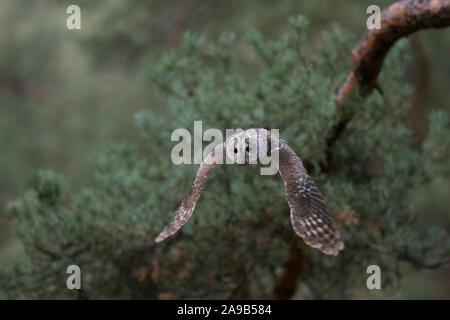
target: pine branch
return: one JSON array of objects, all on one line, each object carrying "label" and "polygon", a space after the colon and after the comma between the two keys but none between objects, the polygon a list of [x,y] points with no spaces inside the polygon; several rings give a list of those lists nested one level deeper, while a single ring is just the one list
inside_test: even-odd
[{"label": "pine branch", "polygon": [[[436,28],[443,28],[450,25],[450,0],[435,1],[431,0],[418,1],[410,0],[403,0],[390,6],[381,13],[381,29],[367,30],[357,46],[352,52],[352,69],[345,81],[335,96],[335,102],[338,104],[344,101],[353,91],[356,87],[360,87],[362,95],[367,95],[374,89],[379,88],[377,81],[385,57],[396,41],[421,29]],[[304,258],[298,242],[294,240],[288,254],[282,273],[277,282],[271,299],[289,299],[295,294],[299,280],[304,270]],[[352,117],[341,112],[326,142],[326,152],[325,159],[320,165],[323,172],[329,172],[333,170],[333,150],[337,141],[341,136]]]}]

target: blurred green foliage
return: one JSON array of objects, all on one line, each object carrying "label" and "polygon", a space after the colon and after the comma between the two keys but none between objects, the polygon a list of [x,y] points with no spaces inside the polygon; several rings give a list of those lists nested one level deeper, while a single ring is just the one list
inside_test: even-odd
[{"label": "blurred green foliage", "polygon": [[[14,33],[0,32],[0,41],[6,49],[0,55],[0,66],[7,71],[1,81],[0,142],[5,155],[1,157],[0,199],[5,203],[24,188],[23,194],[9,203],[7,220],[14,234],[5,238],[0,255],[0,298],[234,298],[242,286],[248,286],[254,298],[268,298],[280,273],[290,244],[292,231],[280,177],[260,176],[257,167],[219,166],[214,169],[192,219],[176,236],[159,245],[148,245],[174,213],[193,180],[197,165],[174,166],[170,160],[170,133],[177,128],[193,129],[193,120],[203,120],[203,128],[279,128],[281,137],[313,166],[312,174],[326,198],[330,211],[339,223],[347,248],[335,259],[305,246],[306,264],[295,298],[418,297],[406,289],[415,286],[402,281],[404,275],[424,275],[424,270],[435,270],[449,253],[447,207],[429,204],[449,197],[449,125],[446,110],[430,112],[429,132],[422,144],[404,124],[411,106],[412,86],[404,79],[413,78],[414,60],[407,40],[400,41],[389,55],[379,79],[385,96],[375,93],[366,99],[355,97],[338,110],[332,98],[349,69],[348,56],[364,27],[366,2],[338,4],[330,0],[327,5],[289,1],[279,5],[269,1],[198,2],[179,23],[184,7],[174,2],[140,1],[82,1],[82,32],[66,31],[64,4],[44,0],[31,5],[25,1],[7,1],[1,4],[1,19]],[[325,157],[325,141],[340,111],[355,116],[335,147],[336,170],[324,174],[318,165]],[[427,108],[442,109],[449,93],[439,88],[450,81],[448,59],[433,61],[443,82],[430,86],[442,94],[430,97]],[[366,269],[369,264],[381,265],[383,290],[375,295],[365,288]],[[83,273],[83,293],[67,290],[65,270],[69,264],[79,264]],[[448,31],[430,31],[422,41],[426,49],[442,55],[437,39],[444,38]],[[43,166],[63,172],[67,179],[51,170],[32,171]],[[421,272],[410,273],[411,266]],[[419,297],[434,297],[431,292]],[[305,16],[291,16],[300,11]]]}]

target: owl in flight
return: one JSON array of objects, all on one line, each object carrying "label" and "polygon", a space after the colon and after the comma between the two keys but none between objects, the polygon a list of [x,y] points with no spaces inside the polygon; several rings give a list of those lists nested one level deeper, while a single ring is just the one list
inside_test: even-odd
[{"label": "owl in flight", "polygon": [[[310,246],[318,249],[328,255],[336,255],[345,247],[333,219],[329,214],[322,195],[305,169],[301,160],[285,141],[276,137],[269,131],[265,129],[249,129],[230,136],[224,143],[217,146],[202,162],[197,172],[193,185],[177,210],[173,219],[156,238],[154,242],[161,242],[178,231],[188,221],[192,214],[206,182],[207,175],[216,163],[222,163],[224,154],[236,164],[262,163],[265,158],[276,155],[278,170],[285,185],[285,192],[290,211],[291,223],[296,234],[300,237]],[[266,152],[257,152],[262,149]]]}]

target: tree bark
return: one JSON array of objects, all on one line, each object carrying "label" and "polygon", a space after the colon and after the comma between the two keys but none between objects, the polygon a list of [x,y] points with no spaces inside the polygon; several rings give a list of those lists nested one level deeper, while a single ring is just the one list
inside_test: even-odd
[{"label": "tree bark", "polygon": [[436,28],[443,28],[450,25],[450,0],[405,0],[394,3],[381,13],[381,28],[377,29],[367,30],[358,44],[352,52],[352,69],[345,81],[338,91],[335,97],[335,101],[339,103],[345,100],[356,87],[360,88],[362,94],[369,94],[377,85],[377,78],[382,66],[385,57],[396,41],[413,33],[421,29]]},{"label": "tree bark", "polygon": [[424,109],[429,92],[430,72],[430,66],[421,42],[417,36],[411,36],[410,41],[411,45],[414,52],[415,62],[417,64],[418,72],[418,79],[414,91],[411,109],[409,110],[408,117],[408,123],[411,128],[420,141],[424,139],[427,131],[427,127],[424,121],[421,120],[424,118]]},{"label": "tree bark", "polygon": [[304,271],[304,257],[303,253],[301,249],[301,240],[298,236],[293,233],[293,237],[290,249],[286,260],[283,267],[283,271],[276,284],[274,290],[270,299],[277,300],[286,300],[291,298],[295,294],[301,275]]},{"label": "tree bark", "polygon": [[[385,57],[396,41],[421,29],[436,28],[443,28],[450,25],[450,0],[405,0],[394,3],[381,13],[381,28],[366,31],[357,46],[352,52],[352,69],[335,96],[335,103],[340,104],[358,87],[363,95],[368,95],[377,85],[377,79]],[[305,269],[304,256],[301,250],[301,239],[295,237],[289,250],[288,256],[284,264],[282,273],[277,281],[271,297],[273,299],[290,299],[295,293],[301,276]],[[333,147],[344,131],[351,117],[340,115],[337,119],[330,135],[326,140],[327,149],[325,158],[321,166],[322,172],[329,172],[333,170]]]},{"label": "tree bark", "polygon": [[175,43],[178,41],[179,34],[179,30],[182,25],[185,21],[188,16],[197,5],[199,4],[200,0],[184,0],[181,4],[179,10],[178,10],[174,19],[168,28],[167,34],[167,38],[168,38],[170,42]]}]

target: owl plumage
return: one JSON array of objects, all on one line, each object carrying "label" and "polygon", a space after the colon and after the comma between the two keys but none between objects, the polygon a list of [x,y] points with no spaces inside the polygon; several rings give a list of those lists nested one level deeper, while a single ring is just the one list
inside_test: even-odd
[{"label": "owl plumage", "polygon": [[177,210],[173,219],[156,238],[154,242],[161,242],[178,231],[190,218],[197,202],[205,185],[207,176],[216,163],[225,155],[238,164],[262,163],[261,155],[258,151],[263,144],[268,146],[268,152],[264,152],[264,156],[277,154],[278,158],[277,164],[282,179],[285,185],[286,199],[290,209],[291,223],[296,234],[302,238],[310,246],[318,249],[328,255],[336,255],[345,247],[333,219],[329,214],[322,195],[305,169],[301,160],[285,141],[274,136],[267,129],[249,129],[229,137],[224,143],[219,145],[207,156],[198,169],[193,185]]}]

